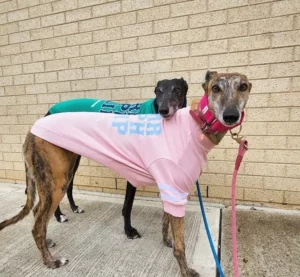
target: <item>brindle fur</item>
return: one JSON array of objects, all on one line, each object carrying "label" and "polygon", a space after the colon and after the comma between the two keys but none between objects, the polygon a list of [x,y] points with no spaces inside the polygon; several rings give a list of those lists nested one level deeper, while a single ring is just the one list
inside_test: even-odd
[{"label": "brindle fur", "polygon": [[28,189],[34,184],[37,188],[40,199],[34,209],[35,222],[32,233],[38,248],[41,251],[44,263],[51,268],[60,267],[69,261],[66,260],[53,258],[48,249],[48,245],[54,243],[51,241],[46,242],[46,235],[47,225],[51,215],[52,215],[63,197],[72,178],[72,173],[78,156],[71,152],[65,150],[43,140],[29,133],[25,141],[23,148],[24,156],[27,169],[26,177],[28,181],[27,185]]},{"label": "brindle fur", "polygon": [[164,212],[163,216],[162,229],[163,241],[165,245],[169,247],[173,247],[172,237],[170,225],[170,221],[169,214],[165,212]]},{"label": "brindle fur", "polygon": [[[246,105],[248,100],[252,85],[248,80],[246,76],[241,74],[235,73],[230,73],[218,74],[216,71],[206,73],[206,80],[203,86],[205,92],[208,96],[210,109],[212,110],[215,116],[223,125],[228,126],[229,124],[224,121],[224,112],[229,109],[236,109],[240,116]],[[212,88],[216,85],[219,87],[221,91],[217,93],[213,93]],[[247,85],[247,90],[242,91],[238,88],[242,85],[241,84]],[[239,118],[237,122],[241,119]]]},{"label": "brindle fur", "polygon": [[[50,217],[54,212],[65,193],[72,176],[72,174],[78,155],[54,145],[29,133],[24,143],[23,148],[26,166],[26,177],[28,188],[27,201],[22,211],[16,216],[10,219],[0,223],[0,230],[9,225],[15,223],[23,218],[34,208],[35,222],[32,232],[37,246],[41,252],[43,258],[44,264],[51,268],[59,267],[67,263],[67,260],[53,257],[48,249],[48,245],[54,242],[46,240],[47,225]],[[219,74],[215,72],[208,72],[206,76],[206,80],[203,86],[210,100],[217,101],[221,104],[220,108],[214,111],[216,117],[220,117],[220,112],[223,108],[222,103],[231,107],[234,104],[244,107],[248,99],[251,85],[245,76],[237,73],[231,74]],[[184,218],[175,217],[164,212],[163,223],[163,240],[169,247],[171,240],[169,233],[169,228],[171,229],[173,240],[173,251],[179,265],[182,277],[195,277],[200,276],[197,272],[188,267],[185,254],[184,233]],[[238,86],[233,84],[238,79],[248,85],[247,93],[237,93],[237,91],[228,91],[232,96],[230,101],[224,98],[223,92],[219,95],[213,95],[211,89],[213,85],[221,80],[228,82],[228,87],[232,89],[238,90]],[[225,134],[217,135],[206,135],[216,144],[218,144]],[[39,195],[39,200],[38,204],[34,207],[35,192],[36,188]],[[210,102],[211,107],[218,106]]]}]

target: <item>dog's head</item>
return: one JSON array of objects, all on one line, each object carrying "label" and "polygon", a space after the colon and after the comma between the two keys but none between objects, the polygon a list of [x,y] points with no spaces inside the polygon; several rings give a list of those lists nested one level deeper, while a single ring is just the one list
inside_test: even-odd
[{"label": "dog's head", "polygon": [[175,79],[158,81],[158,82],[155,88],[155,92],[156,96],[155,101],[155,105],[158,113],[163,117],[167,119],[172,117],[178,109],[183,108],[186,104],[186,97],[188,89],[187,82],[182,78],[180,79]]},{"label": "dog's head", "polygon": [[224,125],[229,127],[236,124],[240,121],[242,112],[244,109],[248,100],[250,92],[252,85],[248,80],[246,76],[238,73],[220,73],[213,71],[207,71],[205,78],[205,82],[202,85],[208,98],[209,107],[214,114],[215,118],[221,122]]}]

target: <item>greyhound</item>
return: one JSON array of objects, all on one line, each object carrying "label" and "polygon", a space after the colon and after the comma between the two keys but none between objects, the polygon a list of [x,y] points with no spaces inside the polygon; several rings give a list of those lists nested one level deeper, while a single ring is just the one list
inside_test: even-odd
[{"label": "greyhound", "polygon": [[[186,107],[186,97],[188,90],[187,82],[183,78],[177,79],[166,80],[168,79],[158,81],[154,90],[155,94],[155,98],[142,103],[130,104],[121,104],[109,101],[85,98],[81,99],[73,99],[58,103],[51,107],[45,116],[65,112],[99,112],[125,114],[146,114],[159,113],[164,119],[170,119],[178,109]],[[131,213],[135,195],[136,189],[131,183],[127,181],[126,193],[122,213],[124,220],[124,230],[127,237],[132,239],[141,237],[137,230],[131,226]],[[67,189],[67,195],[71,210],[75,213],[84,213],[83,209],[76,205],[73,196],[73,188],[74,178],[80,162],[81,157],[79,155],[74,168],[73,177]],[[66,215],[61,212],[60,206],[58,206],[54,214],[57,221],[60,222],[64,222],[68,221]]]},{"label": "greyhound", "polygon": [[[201,100],[194,100],[191,106],[178,110],[170,120],[164,120],[158,115],[123,115],[84,113],[80,114],[76,113],[59,114],[43,118],[37,121],[27,136],[23,146],[23,150],[26,166],[26,178],[28,189],[26,204],[19,214],[0,223],[0,230],[23,219],[32,209],[35,217],[35,223],[32,231],[35,242],[42,255],[44,264],[50,268],[60,267],[68,263],[67,259],[53,257],[47,246],[53,246],[53,242],[46,238],[48,220],[62,199],[73,176],[73,171],[78,155],[83,155],[109,167],[124,176],[135,186],[141,183],[152,185],[158,185],[164,208],[162,232],[164,244],[173,245],[173,253],[178,262],[182,277],[201,276],[194,270],[189,268],[186,260],[184,238],[184,209],[190,189],[201,173],[206,163],[208,152],[221,141],[227,131],[241,124],[244,116],[244,109],[248,100],[252,86],[245,75],[237,73],[220,73],[207,71],[203,87],[205,92]],[[36,189],[39,195],[39,202],[35,205]],[[170,231],[174,242],[171,242]],[[65,126],[61,126],[62,118]]]}]

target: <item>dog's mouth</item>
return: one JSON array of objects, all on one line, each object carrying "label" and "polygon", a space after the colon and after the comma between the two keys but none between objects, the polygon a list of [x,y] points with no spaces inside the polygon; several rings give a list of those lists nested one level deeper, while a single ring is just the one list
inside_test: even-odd
[{"label": "dog's mouth", "polygon": [[178,109],[178,108],[168,107],[168,109],[160,110],[159,109],[159,114],[165,119],[170,119],[175,113]]},{"label": "dog's mouth", "polygon": [[169,119],[173,116],[169,115],[162,115],[161,113],[161,116],[165,119]]}]

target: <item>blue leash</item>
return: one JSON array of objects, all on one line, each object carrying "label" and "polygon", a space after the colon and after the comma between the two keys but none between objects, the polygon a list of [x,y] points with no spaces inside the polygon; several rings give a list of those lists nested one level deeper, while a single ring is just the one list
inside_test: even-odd
[{"label": "blue leash", "polygon": [[207,220],[204,208],[202,197],[200,190],[200,186],[198,181],[197,179],[196,184],[198,195],[199,201],[204,223],[207,235],[212,252],[214,257],[215,261],[220,277],[224,277],[224,274],[221,266],[219,262],[218,257],[216,253],[216,251],[214,247],[210,231],[207,221]]}]

